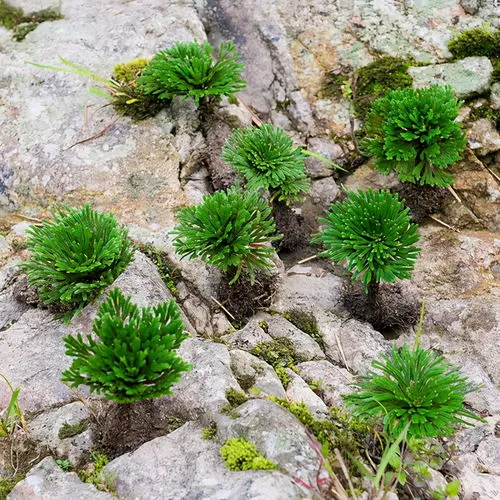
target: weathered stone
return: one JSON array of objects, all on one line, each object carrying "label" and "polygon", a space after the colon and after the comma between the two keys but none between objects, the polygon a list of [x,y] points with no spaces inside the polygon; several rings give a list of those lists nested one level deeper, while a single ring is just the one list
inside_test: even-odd
[{"label": "weathered stone", "polygon": [[244,128],[252,126],[252,115],[247,107],[240,102],[236,104],[232,103],[224,96],[219,106],[219,113],[222,118],[227,123],[234,128]]},{"label": "weathered stone", "polygon": [[[42,411],[57,405],[69,403],[71,399],[70,389],[60,381],[61,372],[68,367],[71,361],[65,354],[64,344],[61,339],[71,332],[71,328],[58,320],[54,320],[53,315],[45,310],[33,309],[24,313],[16,323],[6,330],[0,333],[0,365],[4,376],[11,382],[12,386],[21,388],[19,399],[21,407],[26,412]],[[10,398],[10,391],[5,384],[0,384],[0,406],[6,407]]]},{"label": "weathered stone", "polygon": [[297,265],[288,270],[275,297],[272,308],[280,312],[284,312],[293,309],[297,309],[309,312],[318,307],[328,311],[335,312],[341,311],[343,308],[341,300],[341,292],[343,285],[343,280],[333,274],[327,269],[312,262],[311,264],[305,265]]},{"label": "weathered stone", "polygon": [[255,399],[238,406],[236,410],[240,416],[235,419],[227,418],[217,424],[217,436],[222,441],[234,437],[242,437],[254,444],[259,451],[267,458],[277,464],[279,468],[285,470],[291,477],[296,478],[298,484],[310,485],[313,490],[317,488],[318,475],[322,474],[322,458],[319,454],[316,446],[304,426],[286,410],[270,400]]},{"label": "weathered stone", "polygon": [[326,413],[328,409],[322,399],[316,394],[313,391],[303,379],[290,369],[287,369],[286,371],[291,380],[286,389],[286,397],[291,401],[299,403],[301,402],[305,403],[313,414],[320,416]]},{"label": "weathered stone", "polygon": [[499,110],[500,108],[500,83],[494,83],[491,87],[490,101],[492,109]]},{"label": "weathered stone", "polygon": [[291,341],[297,353],[305,360],[324,359],[325,355],[316,341],[311,336],[297,328],[287,320],[279,316],[272,316],[267,319],[268,331],[269,335],[274,339],[281,338],[285,338]]},{"label": "weathered stone", "polygon": [[362,165],[355,170],[354,173],[347,178],[344,184],[345,188],[352,191],[371,189],[389,189],[395,187],[400,184],[396,174],[392,172],[388,175],[382,173],[367,165]]},{"label": "weathered stone", "polygon": [[281,398],[285,398],[285,391],[278,377],[272,367],[262,360],[243,350],[234,350],[230,352],[231,364],[231,368],[239,384],[244,390],[252,392],[253,389],[258,391],[258,395],[265,396],[272,396]]},{"label": "weathered stone", "polygon": [[315,383],[319,382],[319,389],[321,392],[323,401],[329,406],[343,406],[343,401],[341,395],[353,392],[353,389],[347,385],[353,382],[353,376],[344,368],[340,368],[325,360],[319,361],[310,361],[298,364],[297,368],[301,377],[308,383]]},{"label": "weathered stone", "polygon": [[97,490],[93,485],[81,482],[75,472],[64,472],[56,463],[52,457],[47,457],[38,464],[27,474],[26,478],[17,484],[8,496],[8,500],[66,500],[70,498],[76,498],[83,500],[112,500],[114,497],[110,494]]},{"label": "weathered stone", "polygon": [[[47,411],[28,422],[28,430],[30,439],[48,448],[57,456],[69,459],[72,464],[78,464],[85,455],[92,449],[93,445],[90,431],[88,429],[88,424],[90,415],[85,405],[80,402],[74,402],[56,409]],[[73,435],[64,437],[64,432],[68,433]]]},{"label": "weathered stone", "polygon": [[327,177],[319,179],[313,180],[310,188],[306,195],[313,203],[321,206],[321,211],[335,201],[340,191],[333,177]]},{"label": "weathered stone", "polygon": [[[379,358],[381,353],[388,353],[390,347],[388,343],[380,333],[373,329],[371,325],[353,319],[345,320],[327,313],[317,314],[318,327],[323,335],[325,348],[325,352],[328,358],[342,365],[347,362],[348,368],[356,373],[360,373],[365,374],[369,371],[371,362],[375,359]],[[341,353],[340,345],[342,349]]]},{"label": "weathered stone", "polygon": [[183,374],[181,379],[172,389],[174,395],[165,397],[162,401],[167,408],[172,408],[175,413],[180,415],[184,418],[194,418],[202,416],[207,419],[227,403],[226,396],[226,390],[232,388],[237,390],[241,389],[231,371],[229,352],[223,344],[197,338],[189,338],[182,343],[178,351],[179,356],[192,365],[192,370]]},{"label": "weathered stone", "polygon": [[235,348],[249,351],[255,347],[258,343],[271,341],[272,337],[261,328],[257,319],[251,319],[245,326],[245,327],[231,334],[224,336],[224,339],[228,342]]},{"label": "weathered stone", "polygon": [[500,150],[500,135],[494,124],[494,122],[485,118],[483,118],[471,124],[467,131],[467,136],[469,147],[476,152],[477,155],[483,156]]},{"label": "weathered stone", "polygon": [[[105,4],[94,1],[78,0],[62,7],[63,20],[41,24],[20,43],[8,39],[1,45],[0,64],[3,68],[0,97],[5,105],[0,116],[0,143],[2,147],[2,183],[5,187],[6,205],[10,209],[25,203],[41,207],[55,201],[77,204],[92,200],[98,208],[114,210],[122,222],[135,222],[145,226],[156,223],[166,226],[174,221],[172,208],[184,205],[186,200],[179,181],[179,171],[191,154],[197,154],[198,142],[196,135],[199,121],[189,102],[174,105],[154,118],[136,124],[126,117],[117,120],[112,106],[102,106],[107,101],[86,91],[94,82],[76,75],[25,66],[25,60],[50,65],[60,64],[55,55],[60,54],[106,78],[112,74],[114,65],[142,56],[150,57],[158,50],[172,45],[176,41],[206,40],[205,32],[194,6],[156,0],[127,4],[125,9],[121,0],[111,0]],[[191,141],[186,154],[180,149],[174,137],[186,132]],[[40,8],[39,2],[30,2],[29,12]],[[79,47],[76,51],[61,52],[61,47]],[[83,113],[92,106],[96,113]],[[95,135],[93,140],[75,144]]]},{"label": "weathered stone", "polygon": [[300,499],[304,498],[304,492],[291,478],[277,471],[246,471],[232,472],[227,469],[220,455],[220,445],[215,440],[201,439],[202,428],[194,423],[190,422],[166,436],[157,438],[143,445],[132,453],[117,458],[106,466],[105,471],[114,475],[119,496],[125,498],[156,500],[180,498],[192,499],[199,498],[223,500],[244,500],[248,499],[265,500],[272,498],[277,500]]},{"label": "weathered stone", "polygon": [[459,98],[463,98],[487,91],[489,87],[493,71],[492,65],[490,61],[487,57],[470,57],[451,63],[449,63],[409,68],[408,73],[413,77],[413,88],[425,88],[435,84],[443,86],[450,85]]},{"label": "weathered stone", "polygon": [[190,294],[187,299],[181,304],[195,330],[199,334],[205,337],[211,336],[213,334],[211,313],[207,305],[198,297]]},{"label": "weathered stone", "polygon": [[[341,147],[330,139],[320,137],[322,138],[311,138],[308,142],[308,149],[313,152],[321,155],[333,162],[334,162],[343,155],[343,151]],[[308,157],[306,160],[306,168],[307,172],[311,178],[315,179],[332,176],[333,172],[333,168],[324,162],[313,157]]]}]

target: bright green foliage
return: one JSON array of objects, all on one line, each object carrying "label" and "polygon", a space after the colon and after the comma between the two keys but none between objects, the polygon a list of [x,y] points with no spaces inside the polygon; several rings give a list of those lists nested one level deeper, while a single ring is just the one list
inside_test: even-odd
[{"label": "bright green foliage", "polygon": [[234,44],[229,42],[221,43],[216,61],[212,58],[213,47],[208,43],[199,44],[195,42],[187,43],[178,42],[171,48],[158,52],[145,69],[137,82],[147,94],[154,94],[161,98],[171,99],[176,96],[192,97],[197,104],[205,97],[213,95],[222,95],[231,96],[246,86],[246,82],[240,76],[244,66],[238,59]]},{"label": "bright green foliage", "polygon": [[281,201],[290,202],[299,199],[299,195],[308,190],[310,182],[305,172],[305,156],[300,147],[295,147],[291,139],[281,129],[269,124],[265,124],[260,127],[250,127],[246,129],[238,129],[233,132],[222,151],[222,159],[242,174],[246,182],[246,187],[250,190],[263,189],[268,190]]},{"label": "bright green foliage", "polygon": [[360,377],[357,385],[358,391],[344,396],[347,404],[353,408],[356,416],[367,418],[383,418],[384,430],[391,435],[398,435],[410,421],[408,435],[418,437],[439,437],[453,434],[455,424],[471,424],[462,417],[480,420],[475,414],[465,409],[463,405],[465,396],[476,389],[458,369],[448,364],[443,357],[434,352],[425,350],[419,347],[413,350],[404,345],[401,349],[394,346],[390,356],[382,355],[382,361],[375,360],[372,365],[378,372],[371,371],[367,376]]},{"label": "bright green foliage", "polygon": [[254,192],[243,191],[236,185],[226,192],[218,191],[212,195],[206,195],[200,205],[183,208],[178,215],[180,223],[172,232],[175,236],[173,244],[177,252],[181,257],[190,259],[199,257],[208,264],[216,267],[225,272],[236,272],[230,284],[236,282],[244,268],[253,280],[255,269],[265,270],[273,267],[271,260],[275,251],[269,243],[278,239],[278,236],[273,236],[275,229],[274,221],[271,217],[271,209],[267,201]]},{"label": "bright green foliage", "polygon": [[66,354],[75,358],[70,368],[63,372],[62,379],[73,387],[88,385],[91,392],[101,393],[108,399],[124,403],[164,396],[171,393],[171,388],[191,366],[180,358],[176,352],[183,340],[187,338],[181,318],[179,308],[174,300],[162,303],[152,308],[148,307],[140,309],[121,293],[120,289],[113,289],[106,300],[100,305],[98,314],[93,323],[93,331],[98,339],[91,335],[68,336],[64,338]]},{"label": "bright green foliage", "polygon": [[484,26],[462,31],[453,36],[448,43],[448,48],[454,57],[458,59],[474,56],[485,56],[491,58],[496,58],[500,57],[500,29],[486,25],[482,25]]},{"label": "bright green foliage", "polygon": [[322,243],[326,249],[325,254],[337,262],[348,261],[347,269],[353,273],[353,279],[360,278],[367,292],[369,284],[384,282],[393,282],[397,279],[409,278],[419,250],[414,244],[418,241],[417,225],[412,223],[407,208],[403,210],[403,203],[399,198],[388,191],[368,191],[349,192],[345,201],[332,205],[325,218],[319,220],[324,226],[322,233],[315,236],[314,241]]},{"label": "bright green foliage", "polygon": [[220,453],[228,468],[233,471],[256,470],[273,470],[278,467],[259,453],[254,445],[243,438],[232,438],[227,440],[225,444],[221,448]]},{"label": "bright green foliage", "polygon": [[28,243],[31,256],[23,266],[28,278],[29,285],[37,288],[41,301],[47,304],[60,304],[71,307],[80,307],[96,296],[104,288],[113,282],[132,260],[133,254],[128,236],[127,229],[119,226],[113,215],[95,211],[88,204],[80,209],[64,208],[56,211],[52,221],[45,221],[41,227],[33,226],[29,229]]},{"label": "bright green foliage", "polygon": [[217,435],[217,425],[215,422],[211,422],[210,425],[202,430],[202,439],[209,440],[214,439]]},{"label": "bright green foliage", "polygon": [[453,182],[453,176],[445,171],[447,167],[457,162],[467,142],[461,128],[461,124],[455,121],[461,104],[455,97],[451,88],[434,85],[430,88],[414,90],[408,87],[390,92],[384,97],[375,101],[366,121],[367,138],[364,143],[367,151],[376,158],[375,168],[388,175],[394,169],[401,180],[426,185],[447,186]]},{"label": "bright green foliage", "polygon": [[118,82],[125,83],[131,83],[135,82],[137,78],[141,75],[144,69],[148,64],[150,60],[146,58],[140,58],[133,60],[126,63],[120,63],[114,66],[114,77]]}]

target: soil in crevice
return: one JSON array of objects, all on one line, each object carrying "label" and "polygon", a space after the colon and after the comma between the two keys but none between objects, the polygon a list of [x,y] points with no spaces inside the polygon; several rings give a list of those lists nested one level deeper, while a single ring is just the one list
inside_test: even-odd
[{"label": "soil in crevice", "polygon": [[159,410],[154,400],[147,400],[130,403],[119,403],[110,402],[101,408],[96,420],[90,423],[97,449],[102,451],[111,459],[135,450],[143,444],[157,437],[163,436],[183,425],[185,421],[175,416],[170,416]]},{"label": "soil in crevice", "polygon": [[267,274],[261,271],[255,271],[255,281],[252,283],[248,274],[243,273],[235,284],[229,285],[233,275],[224,275],[221,280],[218,290],[218,296],[220,301],[229,312],[233,315],[237,322],[241,322],[255,314],[258,310],[269,307],[273,296],[277,290],[278,286],[278,275],[273,273]]},{"label": "soil in crevice", "polygon": [[304,218],[300,215],[295,213],[290,206],[280,203],[275,203],[273,207],[273,214],[275,221],[276,229],[277,233],[283,235],[282,239],[276,241],[276,250],[286,252],[295,252],[307,245],[308,241],[309,233],[304,223]]},{"label": "soil in crevice", "polygon": [[400,329],[411,327],[417,323],[420,312],[420,303],[417,297],[408,294],[399,283],[383,283],[372,287],[369,295],[365,292],[360,282],[349,282],[343,287],[342,296],[345,307],[354,318],[371,323],[373,327],[388,339],[397,338]]},{"label": "soil in crevice", "polygon": [[407,182],[393,189],[393,193],[397,193],[401,199],[405,201],[405,206],[410,209],[409,214],[412,218],[413,222],[420,224],[426,220],[428,216],[436,213],[440,211],[451,196],[446,188],[431,186],[422,186],[412,183]]}]

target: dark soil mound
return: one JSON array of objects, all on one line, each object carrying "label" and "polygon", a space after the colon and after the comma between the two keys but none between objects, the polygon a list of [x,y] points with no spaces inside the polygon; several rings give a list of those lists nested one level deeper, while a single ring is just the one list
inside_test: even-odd
[{"label": "dark soil mound", "polygon": [[415,324],[418,320],[420,312],[420,304],[418,298],[408,294],[399,283],[393,284],[385,283],[373,288],[373,291],[369,294],[365,293],[362,286],[359,282],[353,283],[348,281],[343,290],[343,297],[344,305],[349,312],[357,319],[371,323],[376,330],[388,337],[393,337],[394,330],[411,326]]},{"label": "dark soil mound", "polygon": [[284,204],[275,204],[273,208],[273,213],[275,220],[276,228],[278,233],[283,235],[282,239],[276,242],[277,249],[280,251],[290,252],[294,252],[302,248],[308,244],[308,232],[304,224],[304,220],[302,216],[297,214],[288,206]]},{"label": "dark soil mound", "polygon": [[253,284],[247,274],[242,274],[237,282],[231,285],[228,284],[232,277],[223,276],[219,286],[218,293],[219,300],[224,306],[235,318],[238,322],[242,321],[256,313],[259,309],[268,307],[275,292],[276,292],[278,284],[278,277],[274,274],[267,274],[259,271],[255,273],[255,280]]},{"label": "dark soil mound", "polygon": [[399,187],[394,189],[393,192],[399,194],[400,198],[404,200],[407,207],[410,208],[409,214],[415,223],[422,223],[430,215],[439,212],[443,207],[444,203],[448,200],[451,195],[445,188],[430,186],[422,186],[411,183],[404,183]]}]

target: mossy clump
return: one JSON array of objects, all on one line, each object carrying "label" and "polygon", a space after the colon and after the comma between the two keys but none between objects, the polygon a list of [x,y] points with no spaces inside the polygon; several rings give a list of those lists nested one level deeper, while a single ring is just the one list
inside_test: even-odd
[{"label": "mossy clump", "polygon": [[64,439],[72,437],[82,433],[88,428],[88,423],[85,421],[79,422],[81,423],[71,425],[67,423],[64,423],[59,430],[58,435],[59,439]]},{"label": "mossy clump", "polygon": [[293,309],[285,312],[282,316],[302,331],[306,333],[315,340],[316,340],[321,347],[324,347],[324,343],[323,336],[319,330],[316,319],[313,314],[304,312],[297,309]]},{"label": "mossy clump", "polygon": [[373,426],[369,423],[358,420],[352,417],[339,407],[331,407],[323,419],[319,420],[315,418],[305,403],[292,402],[285,399],[271,397],[270,399],[287,410],[299,420],[317,439],[322,446],[324,451],[332,454],[329,458],[331,464],[335,464],[336,460],[333,454],[335,448],[340,450],[345,461],[353,474],[357,473],[355,462],[358,457],[364,452],[373,436]]},{"label": "mossy clump", "polygon": [[165,425],[165,434],[169,434],[179,428],[186,423],[186,420],[174,416],[170,416],[166,418]]},{"label": "mossy clump", "polygon": [[213,439],[216,437],[217,433],[217,425],[214,421],[210,423],[209,427],[203,429],[202,432],[202,439],[209,440]]},{"label": "mossy clump", "polygon": [[137,81],[148,64],[149,60],[145,58],[139,58],[129,62],[117,64],[114,68],[113,79],[117,83],[117,88],[112,91],[112,102],[115,109],[118,113],[129,117],[136,121],[142,120],[146,118],[154,116],[169,103],[167,101],[160,99],[154,95],[148,95],[138,86]]},{"label": "mossy clump", "polygon": [[25,39],[26,35],[35,29],[40,24],[47,21],[54,21],[63,18],[59,10],[54,8],[48,8],[26,14],[24,12],[21,8],[14,7],[4,0],[0,0],[0,26],[13,31],[13,39],[19,42]]},{"label": "mossy clump", "polygon": [[107,492],[113,495],[116,495],[116,490],[114,477],[104,471],[104,467],[110,462],[108,456],[96,451],[90,453],[91,461],[87,468],[76,471],[78,476],[82,482],[94,485],[98,490]]},{"label": "mossy clump", "polygon": [[167,253],[156,248],[149,244],[145,244],[134,241],[133,246],[139,251],[148,257],[155,265],[163,281],[174,297],[178,297],[179,293],[176,284],[182,278],[180,270],[173,265]]},{"label": "mossy clump", "polygon": [[114,66],[114,77],[118,82],[123,83],[131,83],[135,82],[149,62],[149,59],[145,58],[140,58],[124,63],[120,63]]},{"label": "mossy clump", "polygon": [[328,72],[322,89],[320,92],[320,98],[340,98],[344,96],[344,90],[346,85],[349,81],[349,77],[337,71]]},{"label": "mossy clump", "polygon": [[372,102],[385,95],[387,91],[401,88],[410,87],[412,84],[412,78],[407,72],[411,62],[402,59],[389,56],[384,56],[363,67],[359,68],[355,74],[355,96],[353,102],[356,113],[363,118],[370,109]]},{"label": "mossy clump", "polygon": [[451,38],[448,43],[448,48],[454,58],[459,59],[475,56],[485,56],[491,58],[496,58],[500,57],[500,29],[492,27],[488,25],[483,26],[471,29],[460,31]]},{"label": "mossy clump", "polygon": [[267,459],[261,454],[258,451],[254,445],[243,438],[232,438],[227,440],[220,450],[221,455],[229,469],[233,471],[256,470],[273,470],[277,468],[276,464]]},{"label": "mossy clump", "polygon": [[490,107],[487,101],[486,101],[479,106],[471,106],[471,112],[469,116],[469,121],[476,121],[484,118],[494,122],[497,129],[500,129],[500,109],[494,109]]},{"label": "mossy clump", "polygon": [[[14,476],[0,479],[0,500],[6,500],[9,494],[16,485],[19,482],[24,479],[24,474],[17,474]],[[1,8],[1,3],[0,6]]]},{"label": "mossy clump", "polygon": [[262,342],[256,345],[250,352],[250,353],[266,362],[276,370],[277,367],[288,368],[295,369],[295,365],[305,360],[297,353],[293,344],[288,338],[278,338],[271,341]]},{"label": "mossy clump", "polygon": [[233,418],[238,418],[239,414],[233,409],[244,403],[249,399],[244,392],[237,390],[233,388],[226,389],[225,395],[228,402],[226,405],[221,408],[221,413],[225,414]]}]

